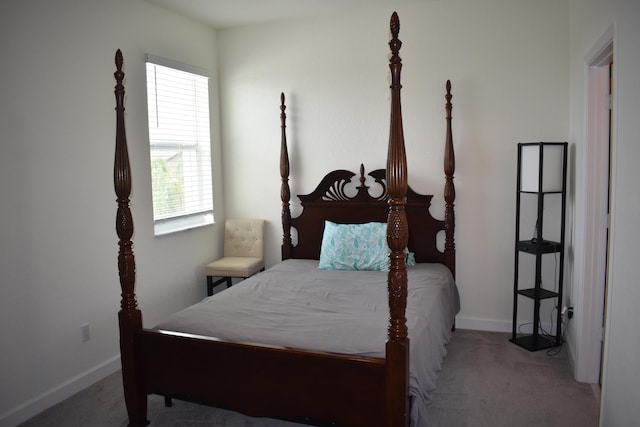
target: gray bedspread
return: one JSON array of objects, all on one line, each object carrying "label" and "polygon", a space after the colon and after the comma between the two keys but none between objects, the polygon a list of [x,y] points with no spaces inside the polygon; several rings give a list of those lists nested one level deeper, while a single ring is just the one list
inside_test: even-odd
[{"label": "gray bedspread", "polygon": [[[229,340],[376,357],[384,357],[389,315],[386,272],[354,271],[335,271],[318,269],[318,260],[287,260],[232,287],[174,314],[155,327],[159,329],[197,334]],[[460,306],[458,292],[449,269],[440,264],[418,264],[407,269],[408,281],[407,320],[410,342],[410,379],[411,417],[413,426],[425,426],[426,407],[432,392],[446,352],[445,346],[451,336],[451,327]]]}]

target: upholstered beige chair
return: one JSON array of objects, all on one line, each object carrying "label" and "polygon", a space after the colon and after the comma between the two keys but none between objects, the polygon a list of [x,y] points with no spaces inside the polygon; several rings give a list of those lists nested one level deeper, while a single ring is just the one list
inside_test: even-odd
[{"label": "upholstered beige chair", "polygon": [[[214,287],[226,281],[228,289],[232,284],[232,278],[246,278],[264,269],[264,245],[263,241],[265,219],[229,219],[225,222],[224,245],[224,257],[216,261],[210,263],[206,266],[207,284],[207,294],[212,296]],[[214,282],[213,277],[220,277]]]}]

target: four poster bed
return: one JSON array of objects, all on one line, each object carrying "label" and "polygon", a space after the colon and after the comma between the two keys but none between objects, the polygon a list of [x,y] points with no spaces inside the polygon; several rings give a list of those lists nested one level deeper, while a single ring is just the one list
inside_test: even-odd
[{"label": "four poster bed", "polygon": [[[291,218],[285,104],[281,94],[281,157],[280,161],[283,239],[281,263],[172,316],[152,329],[144,329],[134,290],[135,268],[132,246],[133,224],[129,203],[131,184],[124,123],[122,53],[116,52],[116,99],[117,123],[114,180],[118,204],[116,224],[120,250],[118,260],[122,297],[119,319],[123,382],[130,427],[147,425],[147,395],[151,393],[226,408],[247,414],[321,425],[360,426],[400,426],[424,424],[424,410],[445,353],[445,345],[450,336],[459,301],[453,278],[455,271],[454,219],[454,155],[451,134],[451,83],[446,83],[445,220],[436,220],[428,213],[432,196],[418,194],[408,186],[400,100],[399,20],[395,12],[391,19],[391,118],[387,168],[368,173],[380,195],[372,197],[362,165],[355,197],[344,190],[356,174],[341,169],[328,173],[313,192],[299,197],[304,211],[296,218]],[[366,233],[379,241],[381,224],[384,261],[375,266],[365,265],[344,266],[346,257],[340,242],[353,232],[358,240]],[[441,230],[445,236],[444,252],[437,249],[436,236]],[[356,258],[364,253],[362,239],[355,254]],[[297,244],[292,244],[291,228],[297,231]],[[356,262],[369,262],[368,255]]]}]

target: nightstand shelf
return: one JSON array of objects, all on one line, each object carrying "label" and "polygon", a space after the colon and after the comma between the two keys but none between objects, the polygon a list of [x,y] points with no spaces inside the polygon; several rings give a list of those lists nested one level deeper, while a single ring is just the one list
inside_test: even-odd
[{"label": "nightstand shelf", "polygon": [[534,334],[519,334],[515,339],[511,339],[510,341],[530,351],[536,351],[546,349],[553,347],[557,345],[555,341],[539,334],[534,336]]},{"label": "nightstand shelf", "polygon": [[558,297],[560,295],[556,292],[553,292],[542,288],[538,289],[534,288],[520,290],[516,291],[521,295],[534,299],[545,299]]},{"label": "nightstand shelf", "polygon": [[545,240],[540,242],[533,240],[526,240],[517,242],[517,250],[533,254],[539,254],[559,252],[563,246],[560,242],[556,242]]}]

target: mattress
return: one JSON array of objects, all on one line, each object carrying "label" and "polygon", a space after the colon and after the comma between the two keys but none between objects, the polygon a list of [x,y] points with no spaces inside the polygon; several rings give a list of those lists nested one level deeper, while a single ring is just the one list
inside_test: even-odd
[{"label": "mattress", "polygon": [[[287,260],[176,313],[157,325],[157,329],[209,336],[227,340],[384,358],[389,315],[386,272],[362,271],[340,271],[318,269],[318,260]],[[446,350],[455,316],[460,308],[459,295],[450,271],[442,264],[420,264],[407,268],[408,292],[406,315],[410,342],[410,374],[411,424],[416,426],[425,425],[426,406],[434,389]]]}]

